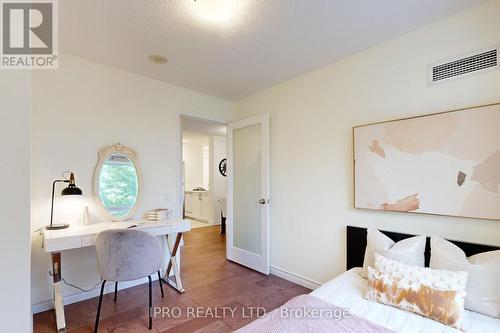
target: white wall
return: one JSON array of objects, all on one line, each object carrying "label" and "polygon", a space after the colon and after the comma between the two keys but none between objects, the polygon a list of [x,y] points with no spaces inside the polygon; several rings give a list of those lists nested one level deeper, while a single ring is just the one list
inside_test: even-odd
[{"label": "white wall", "polygon": [[209,188],[209,171],[210,167],[204,156],[205,155],[204,150],[209,148],[210,137],[208,136],[183,131],[183,160],[185,164],[185,189],[190,190],[199,187]]},{"label": "white wall", "polygon": [[[52,299],[52,289],[48,273],[50,269],[50,258],[41,247],[41,237],[33,231],[49,223],[51,180],[60,177],[64,170],[76,171],[77,184],[84,192],[84,199],[90,210],[91,221],[101,220],[92,197],[92,179],[97,160],[97,151],[103,146],[119,142],[131,147],[137,151],[143,178],[143,195],[137,211],[138,217],[146,210],[158,207],[175,208],[178,215],[181,211],[179,205],[181,196],[180,183],[180,113],[226,122],[233,105],[224,101],[148,78],[94,63],[62,53],[60,60],[60,69],[51,71],[38,71],[33,74],[32,219],[32,260],[33,305]],[[62,276],[69,281],[86,288],[95,284],[99,279],[96,269],[95,251],[92,247],[66,252],[62,254]],[[64,287],[64,295],[78,293],[73,289]]]},{"label": "white wall", "polygon": [[2,148],[2,157],[0,161],[0,201],[2,216],[0,239],[0,252],[2,267],[2,274],[0,274],[0,321],[3,332],[24,333],[32,331],[30,267],[30,121],[31,75],[29,71],[14,71],[2,70],[0,74],[0,99],[1,103],[0,116],[0,140]]},{"label": "white wall", "polygon": [[226,138],[219,136],[211,136],[212,160],[212,170],[213,187],[212,185],[213,193],[214,208],[213,211],[213,220],[215,224],[221,224],[221,214],[220,216],[221,208],[220,199],[227,199],[227,177],[222,176],[219,170],[219,164],[221,160],[227,157]]},{"label": "white wall", "polygon": [[370,226],[407,233],[438,234],[449,238],[500,245],[500,222],[399,213],[353,210],[352,126],[363,124],[496,102],[500,102],[500,70],[430,87],[427,84],[428,64],[500,43],[500,1],[496,0],[456,15],[338,62],[249,97],[236,104],[238,118],[266,112],[271,114],[271,214],[270,227],[271,265],[313,281],[324,282],[341,272],[345,266],[345,225]]}]

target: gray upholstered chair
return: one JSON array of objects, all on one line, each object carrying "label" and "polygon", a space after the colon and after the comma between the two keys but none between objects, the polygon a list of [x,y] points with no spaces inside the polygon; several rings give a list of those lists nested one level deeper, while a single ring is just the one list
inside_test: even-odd
[{"label": "gray upholstered chair", "polygon": [[152,282],[151,275],[157,273],[159,281],[162,297],[164,296],[160,272],[162,260],[162,248],[158,239],[150,234],[143,231],[131,229],[115,229],[101,232],[97,236],[95,245],[97,256],[98,268],[100,275],[103,280],[101,288],[95,325],[94,332],[97,332],[104,288],[107,281],[115,281],[115,290],[114,299],[116,302],[118,282],[135,280],[141,278],[148,277],[149,281],[149,329],[152,329],[152,318],[151,314],[152,302]]}]

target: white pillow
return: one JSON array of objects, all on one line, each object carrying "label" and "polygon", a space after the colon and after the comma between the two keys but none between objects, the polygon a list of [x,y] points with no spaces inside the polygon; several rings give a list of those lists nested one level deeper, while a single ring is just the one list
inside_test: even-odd
[{"label": "white pillow", "polygon": [[464,331],[465,314],[464,305],[466,295],[465,291],[468,273],[464,271],[435,270],[406,264],[375,254],[375,269],[369,266],[368,273],[368,288],[364,298],[389,305],[427,317]]},{"label": "white pillow", "polygon": [[463,250],[452,243],[439,237],[433,236],[431,239],[431,256],[430,267],[435,269],[458,270],[469,271],[469,276],[466,288],[467,295],[465,302],[465,308],[474,311],[494,317],[500,318],[500,250],[481,253],[467,258]]},{"label": "white pillow", "polygon": [[367,244],[365,252],[363,267],[360,273],[360,277],[367,278],[368,268],[369,266],[374,267],[374,254],[377,253],[391,259],[411,265],[415,265],[423,267],[425,266],[425,256],[424,256],[426,240],[426,236],[416,236],[402,240],[396,243],[388,237],[376,229],[374,228],[369,228],[367,232]]}]

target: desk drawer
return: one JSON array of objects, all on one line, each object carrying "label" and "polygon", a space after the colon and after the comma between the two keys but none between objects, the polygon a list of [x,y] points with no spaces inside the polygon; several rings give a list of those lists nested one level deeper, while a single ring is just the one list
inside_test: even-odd
[{"label": "desk drawer", "polygon": [[141,230],[145,231],[155,236],[159,236],[168,234],[172,233],[172,226],[170,225],[165,225],[161,226],[157,226],[151,227],[141,228]]},{"label": "desk drawer", "polygon": [[45,242],[45,251],[48,252],[53,252],[53,251],[57,252],[70,249],[78,248],[82,247],[81,246],[82,239],[81,236],[71,236],[73,237],[56,238],[50,239],[46,239]]},{"label": "desk drawer", "polygon": [[95,244],[96,237],[97,235],[93,234],[95,235],[91,235],[83,236],[82,239],[81,247],[94,246]]}]

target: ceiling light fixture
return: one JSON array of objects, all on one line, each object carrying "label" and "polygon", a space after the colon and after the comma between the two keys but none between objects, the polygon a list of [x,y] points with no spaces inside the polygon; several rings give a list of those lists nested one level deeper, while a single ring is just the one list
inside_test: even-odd
[{"label": "ceiling light fixture", "polygon": [[159,64],[160,65],[169,63],[166,57],[162,55],[154,54],[153,54],[148,57],[149,61],[155,64]]},{"label": "ceiling light fixture", "polygon": [[198,16],[205,21],[216,23],[221,23],[229,21],[230,19],[234,17],[237,8],[238,2],[237,0],[194,0],[195,7],[194,9]]}]

